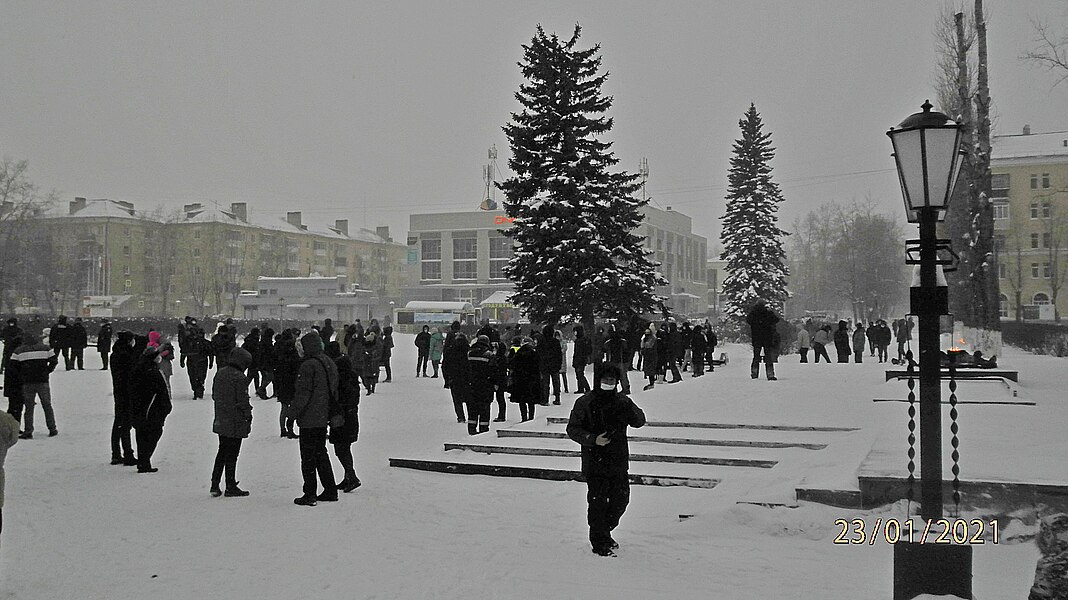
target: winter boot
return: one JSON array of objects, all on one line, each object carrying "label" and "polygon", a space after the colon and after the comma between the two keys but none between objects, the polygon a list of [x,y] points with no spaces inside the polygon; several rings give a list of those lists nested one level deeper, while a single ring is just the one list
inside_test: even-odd
[{"label": "winter boot", "polygon": [[315,506],[317,502],[316,496],[312,495],[305,495],[294,499],[294,504],[302,506]]},{"label": "winter boot", "polygon": [[220,497],[223,493],[219,486],[220,485],[218,480],[213,480],[210,487],[209,492],[212,497]]},{"label": "winter boot", "polygon": [[240,489],[238,486],[236,481],[232,483],[228,483],[224,495],[226,497],[242,497],[249,496],[250,492]]},{"label": "winter boot", "polygon": [[759,376],[759,364],[752,366],[751,373],[751,378],[756,380]]},{"label": "winter boot", "polygon": [[477,422],[469,420],[467,423],[468,431],[469,435],[473,436],[477,435],[478,431]]},{"label": "winter boot", "polygon": [[775,373],[774,364],[770,363],[766,365],[766,371],[768,381],[773,381],[777,380]]},{"label": "winter boot", "polygon": [[123,461],[122,457],[121,456],[112,457],[112,458],[110,462],[111,465],[122,465]]}]

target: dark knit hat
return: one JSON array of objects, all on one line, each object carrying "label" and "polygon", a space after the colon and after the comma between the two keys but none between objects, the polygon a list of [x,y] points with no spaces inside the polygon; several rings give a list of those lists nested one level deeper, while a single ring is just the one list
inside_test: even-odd
[{"label": "dark knit hat", "polygon": [[310,355],[318,354],[324,352],[324,344],[318,332],[313,329],[299,339],[305,354]]}]

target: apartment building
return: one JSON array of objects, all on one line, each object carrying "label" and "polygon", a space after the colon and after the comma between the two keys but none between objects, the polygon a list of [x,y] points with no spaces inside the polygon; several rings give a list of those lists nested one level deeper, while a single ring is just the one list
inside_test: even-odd
[{"label": "apartment building", "polygon": [[1026,125],[1021,134],[996,136],[992,141],[991,180],[996,250],[998,257],[1001,315],[1005,319],[1053,320],[1057,314],[1064,315],[1068,309],[1068,291],[1063,287],[1068,281],[1068,131],[1032,133]]}]

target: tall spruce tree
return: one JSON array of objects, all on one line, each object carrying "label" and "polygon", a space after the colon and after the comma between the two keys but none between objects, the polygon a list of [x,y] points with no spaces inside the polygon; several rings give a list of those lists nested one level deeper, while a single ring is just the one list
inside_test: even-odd
[{"label": "tall spruce tree", "polygon": [[576,49],[581,30],[578,25],[567,42],[538,28],[519,65],[526,81],[515,95],[523,108],[504,129],[513,153],[508,164],[514,176],[498,185],[505,195],[504,208],[513,225],[502,232],[516,242],[515,254],[504,270],[517,289],[511,300],[524,309],[532,320],[550,322],[576,317],[591,328],[595,316],[662,311],[664,298],[656,295],[655,286],[666,284],[641,243],[643,239],[633,233],[643,220],[641,209],[647,202],[633,196],[639,186],[636,175],[609,171],[618,161],[611,151],[611,144],[598,138],[612,129],[613,120],[606,115],[614,100],[600,92],[608,74],[600,71],[599,44],[584,50]]},{"label": "tall spruce tree", "polygon": [[771,145],[771,135],[762,132],[763,123],[753,103],[739,123],[743,135],[734,144],[729,173],[726,212],[723,218],[721,237],[724,249],[720,260],[725,260],[727,275],[723,282],[723,292],[726,297],[725,312],[732,317],[743,318],[755,300],[762,297],[776,312],[781,313],[784,302],[789,295],[786,286],[787,269],[781,237],[788,234],[777,226],[777,207],[783,200],[779,187],[772,179],[770,161],[774,156],[774,149]]}]

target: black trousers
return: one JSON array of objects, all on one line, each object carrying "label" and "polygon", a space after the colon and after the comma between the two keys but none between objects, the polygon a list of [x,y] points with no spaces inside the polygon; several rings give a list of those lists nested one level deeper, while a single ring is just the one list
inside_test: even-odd
[{"label": "black trousers", "polygon": [[136,433],[138,468],[143,469],[151,468],[151,458],[163,433],[163,428],[140,427],[136,429]]},{"label": "black trousers", "polygon": [[424,353],[423,351],[419,351],[417,361],[417,365],[416,370],[417,376],[421,374],[421,375],[425,376],[428,365],[429,359],[429,353]]},{"label": "black trousers", "polygon": [[354,461],[351,448],[352,442],[332,442],[334,454],[343,468],[346,479],[356,479],[356,474],[354,468]]},{"label": "black trousers", "polygon": [[800,355],[800,363],[808,363],[808,356],[809,348],[802,347],[799,351]]},{"label": "black trousers", "polygon": [[204,385],[208,370],[208,361],[206,357],[190,357],[186,358],[186,365],[187,373],[193,393],[195,398],[202,398],[204,393]]},{"label": "black trousers", "polygon": [[502,383],[495,392],[495,396],[498,409],[497,418],[502,420],[505,419],[506,411],[506,402],[504,386]]},{"label": "black trousers", "polygon": [[584,371],[584,366],[582,367],[574,367],[574,369],[576,380],[576,392],[583,393],[591,391],[589,382],[586,377]]},{"label": "black trousers", "polygon": [[467,403],[468,417],[467,421],[469,434],[473,435],[480,432],[485,432],[489,430],[490,412],[490,408],[493,398],[493,391],[489,389],[482,389],[476,390],[472,389],[468,394]]},{"label": "black trousers", "polygon": [[219,445],[214,465],[211,482],[216,486],[218,485],[225,469],[226,483],[227,487],[233,487],[237,485],[236,476],[236,464],[239,455],[242,442],[242,438],[231,437],[219,435]]},{"label": "black trousers", "polygon": [[57,355],[61,354],[63,358],[65,369],[69,370],[73,369],[73,365],[71,357],[71,348],[67,347],[53,349]]},{"label": "black trousers", "polygon": [[24,402],[22,396],[21,389],[16,390],[7,390],[15,393],[8,398],[8,407],[7,412],[14,417],[17,421],[21,423],[24,406]]},{"label": "black trousers", "polygon": [[129,418],[126,410],[119,407],[117,402],[115,408],[115,413],[111,435],[111,450],[113,459],[129,459],[134,457],[134,452],[132,447]]},{"label": "black trousers", "polygon": [[108,370],[109,366],[109,360],[110,352],[100,352],[101,359],[102,363],[102,370]]},{"label": "black trousers", "polygon": [[299,438],[301,469],[303,477],[303,491],[305,496],[315,496],[317,488],[317,474],[322,483],[325,494],[336,494],[336,483],[326,448],[327,428],[301,428]]},{"label": "black trousers", "polygon": [[71,364],[80,370],[84,370],[84,348],[71,348]]},{"label": "black trousers", "polygon": [[826,345],[818,342],[814,342],[813,347],[814,359],[815,363],[819,363],[820,356],[822,356],[828,364],[832,362],[828,354],[826,349]]},{"label": "black trousers", "polygon": [[456,416],[458,421],[465,421],[464,404],[467,399],[465,391],[461,386],[456,385],[449,388],[453,403]]},{"label": "black trousers", "polygon": [[589,538],[593,548],[608,546],[611,539],[611,531],[616,528],[629,503],[630,493],[629,480],[626,472],[610,474],[586,474],[587,487]]},{"label": "black trousers", "polygon": [[386,376],[385,381],[392,381],[391,362],[391,357],[386,356],[382,358],[382,366],[384,367]]},{"label": "black trousers", "polygon": [[535,403],[520,402],[519,404],[521,415],[522,420],[526,421],[529,420],[533,420],[535,415]]}]

